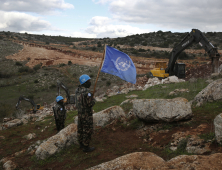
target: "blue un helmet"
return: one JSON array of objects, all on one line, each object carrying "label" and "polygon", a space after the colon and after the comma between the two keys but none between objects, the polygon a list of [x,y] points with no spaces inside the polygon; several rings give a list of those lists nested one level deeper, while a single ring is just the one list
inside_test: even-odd
[{"label": "blue un helmet", "polygon": [[56,102],[58,102],[64,99],[62,96],[57,96],[56,98]]},{"label": "blue un helmet", "polygon": [[88,75],[84,74],[85,75],[81,75],[79,79],[81,86],[83,84],[90,79],[91,79]]}]

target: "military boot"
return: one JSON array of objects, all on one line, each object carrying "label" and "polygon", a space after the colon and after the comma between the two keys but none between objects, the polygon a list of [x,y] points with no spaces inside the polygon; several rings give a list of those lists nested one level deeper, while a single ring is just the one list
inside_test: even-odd
[{"label": "military boot", "polygon": [[86,146],[88,147],[84,147],[83,152],[91,152],[96,149],[93,147]]}]

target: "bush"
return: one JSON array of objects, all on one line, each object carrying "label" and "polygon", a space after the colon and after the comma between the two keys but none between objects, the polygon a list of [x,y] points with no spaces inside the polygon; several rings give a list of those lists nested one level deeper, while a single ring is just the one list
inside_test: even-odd
[{"label": "bush", "polygon": [[39,83],[39,81],[37,79],[33,82],[35,83]]},{"label": "bush", "polygon": [[41,65],[39,64],[36,65],[32,68],[36,71],[40,69],[41,67]]},{"label": "bush", "polygon": [[109,82],[108,80],[106,83],[106,86],[110,86],[111,84],[110,80]]},{"label": "bush", "polygon": [[58,67],[62,67],[66,65],[67,64],[62,63],[58,65],[60,66]]},{"label": "bush", "polygon": [[19,66],[23,66],[23,64],[19,62],[16,62],[15,65]]},{"label": "bush", "polygon": [[20,68],[19,68],[18,72],[20,73],[27,72],[29,71],[29,67],[28,66],[24,66]]},{"label": "bush", "polygon": [[96,47],[92,47],[92,51],[95,51],[96,49]]},{"label": "bush", "polygon": [[0,78],[9,78],[13,75],[6,73],[1,73],[0,71]]},{"label": "bush", "polygon": [[72,62],[70,61],[68,61],[68,65],[72,65]]}]

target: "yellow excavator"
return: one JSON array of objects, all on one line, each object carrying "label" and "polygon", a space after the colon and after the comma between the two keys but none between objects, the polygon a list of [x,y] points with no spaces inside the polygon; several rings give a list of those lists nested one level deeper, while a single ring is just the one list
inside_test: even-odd
[{"label": "yellow excavator", "polygon": [[37,110],[43,110],[44,106],[42,106],[39,104],[35,104],[35,102],[31,99],[24,96],[20,96],[18,101],[16,105],[16,109],[19,109],[19,106],[22,100],[24,100],[30,102],[32,105],[32,109],[29,110],[31,111],[33,111],[31,112],[36,113]]},{"label": "yellow excavator", "polygon": [[203,34],[200,30],[196,29],[192,29],[192,31],[184,37],[182,41],[177,45],[173,48],[171,57],[169,59],[168,65],[166,68],[166,63],[162,62],[157,62],[155,68],[149,72],[149,76],[150,78],[155,77],[164,78],[175,75],[179,78],[185,78],[185,64],[183,63],[177,63],[176,61],[180,53],[187,48],[193,44],[194,42],[199,44],[208,54],[212,61],[212,73],[218,73],[219,69],[219,61],[220,55],[217,50],[217,48],[212,45]]}]

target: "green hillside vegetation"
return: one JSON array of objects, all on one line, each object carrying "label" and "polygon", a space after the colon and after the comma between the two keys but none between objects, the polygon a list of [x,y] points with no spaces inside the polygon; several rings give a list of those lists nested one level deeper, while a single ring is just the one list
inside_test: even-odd
[{"label": "green hillside vegetation", "polygon": [[[45,169],[49,168],[58,169],[73,169],[80,170],[88,168],[113,159],[120,156],[137,151],[144,152],[153,152],[167,160],[168,160],[178,155],[184,154],[188,154],[181,145],[180,149],[175,152],[170,151],[166,142],[163,149],[156,148],[143,142],[143,138],[149,140],[149,136],[145,136],[141,139],[136,136],[136,130],[140,129],[145,125],[151,126],[154,123],[147,123],[135,118],[134,119],[130,118],[125,122],[120,119],[116,120],[116,123],[112,126],[107,126],[103,128],[95,129],[91,145],[96,147],[95,151],[87,154],[83,152],[75,145],[73,145],[63,150],[57,154],[45,160],[37,160],[34,154],[33,156],[26,153],[26,152],[12,159],[19,165],[19,169]],[[44,121],[32,123],[31,121],[28,124],[2,131],[0,133],[6,139],[1,141],[1,145],[4,149],[1,156],[5,157],[26,148],[32,144],[39,140],[41,141],[51,136],[56,134],[56,130],[53,116],[47,116]],[[174,84],[158,85],[151,87],[144,91],[133,91],[127,94],[122,94],[110,97],[102,103],[96,103],[93,109],[96,113],[111,106],[118,105],[124,101],[128,95],[134,94],[138,95],[138,99],[153,99],[157,98],[164,99],[174,98],[168,94],[175,89],[188,88],[190,93],[181,93],[173,97],[182,97],[186,98],[190,101],[204,88],[207,86],[205,79],[198,79],[198,81],[194,83],[185,82]],[[160,128],[157,130],[167,130],[172,131],[177,128],[194,128],[203,123],[212,124],[213,120],[222,110],[222,101],[217,101],[219,102],[207,103],[203,106],[198,108],[192,107],[194,118],[188,121],[168,123],[160,123]],[[69,111],[67,115],[65,126],[67,126],[74,121],[74,117],[77,115],[77,111]],[[209,132],[201,134],[202,138],[207,140],[215,138],[213,129],[209,129]],[[23,136],[29,133],[36,133],[37,138],[21,143]],[[122,106],[126,114],[127,114],[132,107],[132,104],[127,103]],[[40,131],[45,128],[44,132]],[[126,145],[127,142],[131,145]],[[46,125],[49,127],[45,129]],[[128,134],[130,138],[127,137]]]}]

